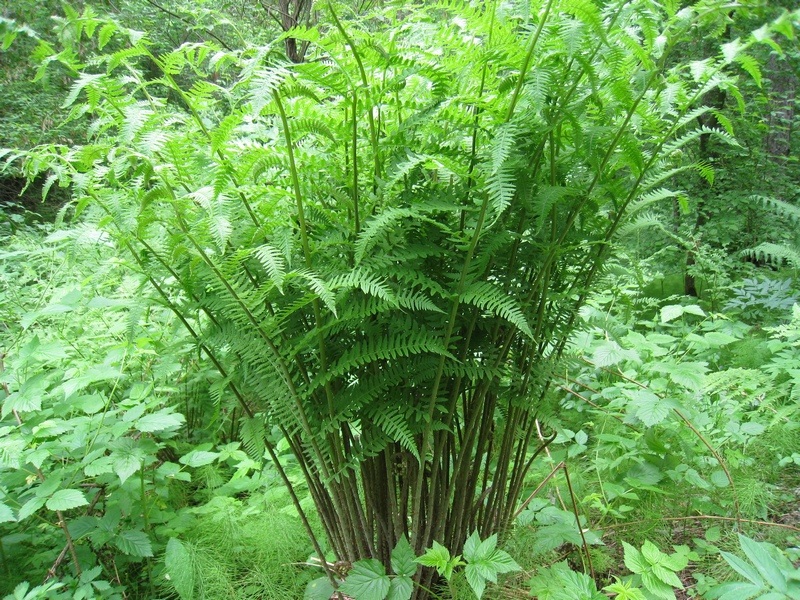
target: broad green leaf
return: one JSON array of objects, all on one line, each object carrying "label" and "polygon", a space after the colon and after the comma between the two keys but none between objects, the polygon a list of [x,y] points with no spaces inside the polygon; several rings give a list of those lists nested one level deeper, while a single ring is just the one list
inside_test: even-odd
[{"label": "broad green leaf", "polygon": [[389,593],[388,591],[387,600],[409,600],[413,592],[413,579],[410,577],[402,575],[404,576],[397,576],[391,579]]},{"label": "broad green leaf", "polygon": [[718,487],[723,488],[729,486],[730,482],[726,474],[723,470],[719,469],[711,473],[709,477],[711,483]]},{"label": "broad green leaf", "polygon": [[182,542],[176,538],[170,538],[167,544],[165,552],[165,564],[166,572],[169,576],[169,580],[182,600],[192,600],[194,592],[194,568],[192,556],[190,552]]},{"label": "broad green leaf", "polygon": [[198,467],[210,464],[218,458],[219,454],[214,452],[195,450],[180,458],[179,462],[190,467]]},{"label": "broad green leaf", "polygon": [[82,491],[73,489],[64,489],[56,492],[47,500],[45,506],[50,510],[57,511],[68,510],[90,504]]},{"label": "broad green leaf", "polygon": [[397,544],[393,550],[391,556],[391,567],[394,574],[400,576],[413,577],[417,570],[417,565],[414,553],[407,539],[404,536],[399,539]]},{"label": "broad green leaf", "polygon": [[644,557],[651,565],[660,564],[665,556],[653,543],[646,539],[641,549],[641,552]]},{"label": "broad green leaf", "polygon": [[752,583],[736,582],[730,582],[715,586],[708,591],[706,595],[711,599],[726,600],[749,600],[753,598],[764,591],[764,587]]},{"label": "broad green leaf", "polygon": [[116,452],[112,454],[113,460],[113,469],[120,479],[120,484],[124,484],[126,480],[140,469],[142,465],[141,459],[137,456],[132,454],[120,454]]},{"label": "broad green leaf", "polygon": [[757,542],[741,534],[738,535],[741,547],[750,561],[755,567],[759,573],[768,583],[779,591],[785,591],[787,582],[777,563],[769,553],[767,544]]},{"label": "broad green leaf", "polygon": [[680,317],[684,314],[684,307],[681,305],[669,305],[661,308],[661,324],[668,323]]},{"label": "broad green leaf", "polygon": [[359,600],[385,600],[390,588],[390,580],[382,564],[374,559],[367,559],[356,562],[339,588],[342,592]]},{"label": "broad green leaf", "polygon": [[136,421],[135,428],[139,431],[148,433],[157,432],[178,428],[184,423],[185,419],[182,414],[162,411],[144,416]]},{"label": "broad green leaf", "polygon": [[16,519],[21,522],[33,514],[45,505],[46,498],[34,497],[27,501],[20,508]]},{"label": "broad green leaf", "polygon": [[659,564],[651,566],[653,575],[666,584],[675,588],[683,589],[683,585],[680,579],[675,572]]},{"label": "broad green leaf", "polygon": [[304,600],[329,600],[334,595],[335,591],[327,577],[323,576],[313,580],[308,583],[305,589],[304,596]]},{"label": "broad green leaf", "polygon": [[415,561],[423,566],[434,567],[442,574],[451,558],[449,550],[437,542],[435,540],[431,547],[421,556],[416,558]]},{"label": "broad green leaf", "polygon": [[152,546],[149,538],[145,532],[138,530],[126,530],[121,532],[113,539],[113,543],[125,554],[131,556],[140,558],[153,556]]},{"label": "broad green leaf", "polygon": [[485,590],[487,578],[481,573],[479,568],[474,562],[466,565],[465,570],[465,574],[467,581],[479,600],[482,598],[482,595]]},{"label": "broad green leaf", "polygon": [[672,586],[663,582],[650,571],[641,573],[642,581],[646,590],[653,594],[655,596],[664,600],[677,600]]},{"label": "broad green leaf", "polygon": [[624,555],[624,564],[631,572],[640,574],[646,571],[650,566],[640,551],[626,542],[623,541]]},{"label": "broad green leaf", "polygon": [[671,409],[670,402],[647,390],[636,390],[631,394],[634,399],[633,407],[635,416],[647,426],[650,427],[662,422],[669,416]]}]

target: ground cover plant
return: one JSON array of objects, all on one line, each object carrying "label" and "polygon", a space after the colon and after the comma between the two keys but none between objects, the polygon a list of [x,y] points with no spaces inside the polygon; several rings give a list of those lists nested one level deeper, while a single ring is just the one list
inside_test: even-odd
[{"label": "ground cover plant", "polygon": [[[284,33],[304,48],[303,60],[286,61],[282,42],[233,48],[216,37],[157,52],[148,36],[87,6],[59,22],[59,45],[43,46],[38,56],[74,74],[64,105],[88,127],[88,143],[6,151],[9,167],[69,190],[72,199],[46,237],[22,231],[3,255],[6,354],[1,519],[15,528],[3,542],[4,562],[25,559],[44,581],[15,586],[14,597],[329,597],[336,591],[363,600],[504,592],[493,584],[504,578],[539,597],[575,597],[672,598],[687,565],[716,555],[750,583],[721,583],[728,573],[698,574],[698,593],[725,598],[797,593],[792,563],[777,546],[742,537],[723,548],[713,546],[715,534],[626,536],[625,523],[657,514],[740,527],[767,522],[797,468],[797,311],[789,279],[715,288],[711,306],[645,296],[623,250],[633,234],[661,227],[657,203],[670,200],[688,211],[687,191],[672,187],[689,171],[713,181],[713,168],[689,152],[702,138],[736,146],[730,119],[706,98],[720,89],[735,97],[740,76],[761,77],[754,53],[793,39],[797,14],[788,13],[737,39],[724,40],[707,56],[683,58],[680,45],[700,34],[713,37],[736,15],[726,3],[547,1],[530,5],[447,3],[376,7],[361,14],[330,3],[318,6],[317,25]],[[267,510],[262,522],[291,533],[272,545],[247,533]],[[232,547],[227,557],[213,552],[219,542]],[[664,509],[679,498],[683,515]]]}]

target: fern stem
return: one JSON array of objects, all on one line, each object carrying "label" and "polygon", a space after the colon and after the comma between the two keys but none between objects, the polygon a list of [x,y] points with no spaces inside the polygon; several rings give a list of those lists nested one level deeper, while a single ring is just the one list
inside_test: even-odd
[{"label": "fern stem", "polygon": [[548,0],[548,2],[538,24],[536,31],[532,37],[522,64],[516,85],[506,114],[505,121],[508,122],[512,119],[521,91],[531,63],[538,40],[548,19],[554,0]]},{"label": "fern stem", "polygon": [[[369,98],[369,81],[359,52],[352,38],[342,24],[332,4],[331,0],[328,0],[328,8],[334,21],[335,25],[346,41],[350,48],[351,53],[356,61],[364,89],[367,94],[367,98]],[[373,114],[373,106],[369,101],[366,105],[368,121],[370,132],[370,137],[373,153],[374,172],[373,189],[377,189],[377,183],[380,177],[381,169],[381,163],[376,125]],[[353,117],[355,122],[356,117],[355,110]]]}]

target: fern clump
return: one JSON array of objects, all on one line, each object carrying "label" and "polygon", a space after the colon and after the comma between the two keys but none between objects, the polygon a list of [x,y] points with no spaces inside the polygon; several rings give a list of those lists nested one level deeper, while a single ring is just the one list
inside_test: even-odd
[{"label": "fern clump", "polygon": [[[726,10],[701,2],[678,11],[675,3],[548,0],[516,15],[513,7],[455,2],[406,10],[391,5],[362,20],[328,2],[326,24],[291,34],[308,48],[305,63],[288,63],[269,46],[230,51],[209,43],[185,44],[173,52],[154,56],[146,38],[101,19],[72,40],[95,50],[65,102],[94,118],[91,142],[75,148],[49,146],[16,157],[31,176],[46,168],[73,187],[75,213],[94,220],[110,234],[160,302],[174,312],[226,386],[219,400],[239,403],[246,448],[268,452],[290,488],[292,483],[277,458],[274,432],[283,438],[299,464],[332,551],[344,561],[375,556],[386,564],[399,540],[407,537],[418,554],[436,539],[456,554],[475,529],[483,539],[510,526],[535,449],[534,422],[546,409],[545,393],[586,298],[613,253],[616,233],[649,204],[677,193],[664,188],[673,174],[691,168],[710,178],[708,164],[676,165],[666,157],[707,134],[735,144],[730,132],[695,125],[708,90],[736,85],[731,65],[747,60],[749,48],[766,36],[751,37],[690,68],[673,62],[672,51],[691,34],[694,21]],[[421,570],[415,594],[424,595],[433,573]],[[96,30],[117,41],[110,52],[93,36]],[[143,74],[145,60],[160,72],[154,81]],[[322,548],[306,518],[305,526],[321,555]]]}]

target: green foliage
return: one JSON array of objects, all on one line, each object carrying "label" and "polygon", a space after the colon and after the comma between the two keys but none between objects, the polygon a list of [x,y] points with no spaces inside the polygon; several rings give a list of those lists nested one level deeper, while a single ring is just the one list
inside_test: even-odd
[{"label": "green foliage", "polygon": [[675,600],[674,588],[683,589],[683,585],[677,573],[685,569],[688,563],[689,547],[678,548],[675,553],[668,555],[662,552],[651,542],[646,540],[640,551],[623,541],[625,566],[636,575],[644,589],[656,597],[666,600]]},{"label": "green foliage", "polygon": [[[229,44],[203,24],[177,49],[87,7],[81,14],[67,6],[58,43],[40,48],[40,79],[57,66],[71,75],[64,105],[76,122],[88,123],[86,144],[54,143],[6,155],[13,169],[71,188],[76,229],[50,240],[80,237],[106,261],[96,274],[27,291],[3,309],[17,330],[11,333],[3,414],[1,524],[51,518],[34,568],[45,572],[67,531],[80,552],[71,562],[93,566],[149,598],[161,584],[181,597],[286,597],[299,581],[290,569],[286,586],[270,566],[256,572],[241,557],[259,546],[234,494],[253,494],[276,477],[291,488],[294,534],[304,528],[320,561],[327,550],[353,567],[340,589],[359,598],[423,598],[439,573],[451,586],[458,566],[475,594],[518,565],[496,545],[515,520],[518,499],[538,470],[534,433],[542,420],[556,431],[552,460],[581,460],[594,451],[593,482],[578,481],[586,505],[603,519],[619,519],[665,492],[662,482],[686,487],[687,510],[747,509],[731,474],[754,466],[744,450],[796,416],[795,329],[770,330],[762,340],[773,357],[763,370],[721,367],[748,334],[747,325],[718,318],[715,308],[672,300],[636,307],[633,296],[592,296],[620,251],[619,236],[658,222],[643,212],[666,200],[688,203],[675,177],[690,170],[714,182],[709,161],[683,155],[712,138],[734,147],[730,119],[703,99],[720,88],[736,96],[739,69],[763,79],[752,53],[792,30],[789,16],[686,62],[677,50],[702,27],[716,28],[731,17],[729,7],[701,2],[687,6],[548,0],[535,6],[446,4],[418,7],[382,6],[363,20],[329,2],[325,24],[291,34],[308,46],[307,63],[288,64],[273,46]],[[600,541],[574,513],[540,505],[526,514],[545,540],[541,552]],[[646,591],[666,599],[677,559],[646,546],[629,554]],[[575,586],[590,598],[599,594],[593,581],[560,567],[543,576],[542,590]],[[308,585],[306,597],[331,596],[335,576]],[[36,269],[24,264],[6,278],[13,286]],[[707,274],[717,255],[697,252],[698,264]],[[615,322],[615,302],[627,300],[628,318]],[[565,354],[590,361],[574,369],[561,361]],[[764,398],[753,401],[757,381],[771,384]],[[258,475],[265,451],[275,470]],[[609,416],[634,432],[611,429]],[[637,596],[621,582],[614,594]],[[210,541],[232,552],[222,557]]]},{"label": "green foliage", "polygon": [[600,600],[607,597],[598,590],[594,581],[588,575],[573,571],[566,562],[560,562],[550,567],[542,570],[528,582],[532,595],[543,600]]},{"label": "green foliage", "polygon": [[747,561],[731,553],[722,552],[723,558],[738,575],[744,577],[745,581],[728,582],[712,587],[705,596],[712,599],[729,600],[736,598],[746,600],[756,597],[762,598],[789,599],[800,598],[800,572],[782,552],[772,544],[764,542],[758,542],[739,534],[739,543]]}]

